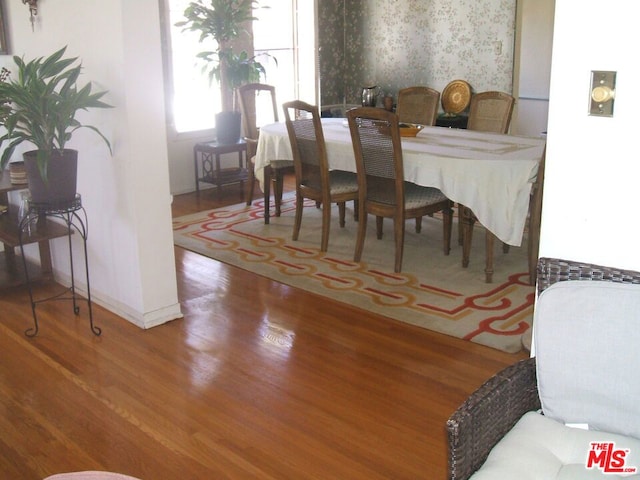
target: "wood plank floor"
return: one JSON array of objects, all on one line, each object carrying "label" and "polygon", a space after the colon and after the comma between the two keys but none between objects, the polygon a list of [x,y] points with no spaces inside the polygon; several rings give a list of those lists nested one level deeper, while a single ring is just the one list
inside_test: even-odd
[{"label": "wood plank floor", "polygon": [[[392,321],[284,285],[176,248],[179,296],[185,318],[145,331],[94,305],[94,319],[104,334],[96,338],[88,328],[85,304],[76,318],[67,302],[53,302],[39,306],[40,335],[28,339],[23,333],[32,323],[27,290],[20,286],[0,292],[0,479],[39,479],[55,473],[83,470],[113,470],[147,480],[180,479],[446,479],[447,450],[444,423],[451,412],[486,378],[526,354],[513,355]],[[238,187],[228,187],[219,201],[213,191],[177,196],[174,200],[174,216],[239,201]],[[37,295],[49,294],[58,286],[47,282],[37,286]]]}]

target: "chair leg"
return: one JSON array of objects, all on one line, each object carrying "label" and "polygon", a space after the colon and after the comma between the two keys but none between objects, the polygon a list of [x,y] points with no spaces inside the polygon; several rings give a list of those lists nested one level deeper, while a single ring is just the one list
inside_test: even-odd
[{"label": "chair leg", "polygon": [[357,222],[358,222],[359,218],[359,202],[358,200],[354,200],[354,221]]},{"label": "chair leg", "polygon": [[296,193],[296,207],[295,214],[294,227],[292,239],[297,242],[301,225],[303,209],[304,198],[298,193]]},{"label": "chair leg", "polygon": [[422,217],[417,217],[415,220],[415,229],[416,233],[420,233],[421,232],[422,224]]},{"label": "chair leg", "polygon": [[364,211],[363,209],[359,209],[359,215],[358,230],[356,242],[354,257],[354,262],[360,262],[363,250],[364,242],[366,233],[367,219],[368,215]]},{"label": "chair leg", "polygon": [[339,215],[339,224],[341,228],[344,228],[345,226],[346,206],[345,202],[340,202],[338,203]]},{"label": "chair leg", "polygon": [[267,165],[264,169],[264,223],[269,225],[270,211],[270,189],[272,173],[272,169],[270,165]]},{"label": "chair leg", "polygon": [[485,283],[492,283],[492,278],[494,271],[493,264],[494,266],[494,245],[495,235],[488,230],[487,229],[485,234],[486,240],[486,246]]},{"label": "chair leg", "polygon": [[273,173],[274,181],[274,193],[275,215],[276,217],[280,217],[281,213],[281,206],[283,194],[283,174],[281,170],[276,169]]},{"label": "chair leg", "polygon": [[248,206],[252,205],[253,198],[255,190],[255,185],[256,181],[255,174],[255,165],[251,161],[247,167],[248,171],[248,187],[247,192],[246,205]]},{"label": "chair leg", "polygon": [[394,272],[400,273],[402,268],[403,252],[404,241],[405,225],[405,220],[397,214],[394,218],[394,226],[395,248],[395,259]]},{"label": "chair leg", "polygon": [[382,239],[383,235],[383,217],[381,216],[376,216],[376,231],[377,239]]},{"label": "chair leg", "polygon": [[449,209],[443,209],[443,243],[444,255],[449,255],[451,247],[450,247],[452,232],[453,209],[449,208]]},{"label": "chair leg", "polygon": [[322,227],[321,248],[321,252],[326,252],[328,248],[328,243],[330,230],[331,210],[331,204],[328,200],[327,202],[322,202]]}]

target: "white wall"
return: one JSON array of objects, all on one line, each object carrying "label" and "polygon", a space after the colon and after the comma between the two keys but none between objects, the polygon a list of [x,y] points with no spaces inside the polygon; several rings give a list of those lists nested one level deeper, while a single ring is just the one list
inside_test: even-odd
[{"label": "white wall", "polygon": [[553,29],[555,0],[518,0],[516,30],[516,52],[514,64],[514,94],[516,101],[510,129],[511,133],[518,135],[537,136],[547,130]]},{"label": "white wall", "polygon": [[[638,251],[638,236],[640,229],[634,215],[638,201],[637,193],[640,174],[637,141],[638,134],[637,121],[640,104],[637,85],[640,77],[640,63],[637,58],[637,18],[630,2],[623,0],[610,0],[607,4],[606,20],[597,22],[595,29],[593,12],[601,10],[601,2],[594,0],[556,0],[548,134],[547,167],[545,181],[540,256],[564,258],[622,268],[640,270],[640,255]],[[614,117],[610,118],[588,116],[591,70],[617,70],[617,84]]]},{"label": "white wall", "polygon": [[[81,57],[84,68],[82,78],[109,92],[105,98],[115,109],[83,112],[81,118],[84,122],[98,126],[113,143],[113,159],[99,138],[88,130],[79,132],[68,146],[80,150],[78,187],[89,219],[88,247],[92,299],[142,327],[147,328],[181,316],[177,295],[175,264],[171,224],[169,180],[158,6],[157,0],[57,0],[53,2],[39,2],[39,12],[35,29],[31,30],[27,7],[17,0],[5,1],[5,23],[12,53],[29,58],[47,55],[67,44],[69,55]],[[54,267],[57,278],[64,282],[70,277],[64,241],[56,240],[53,247]],[[75,258],[82,259],[79,238],[74,238]],[[0,64],[11,67],[12,58],[0,56]],[[84,275],[77,275],[79,283],[84,284]]]}]

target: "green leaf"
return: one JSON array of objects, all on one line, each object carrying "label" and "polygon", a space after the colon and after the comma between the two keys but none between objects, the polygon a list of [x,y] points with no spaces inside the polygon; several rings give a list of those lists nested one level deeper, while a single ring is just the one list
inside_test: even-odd
[{"label": "green leaf", "polygon": [[5,168],[16,147],[24,141],[33,144],[38,151],[39,168],[44,172],[48,172],[48,160],[53,151],[63,149],[75,131],[81,128],[87,128],[97,133],[111,151],[111,145],[107,138],[94,126],[84,125],[75,118],[78,111],[93,108],[112,108],[102,100],[107,91],[93,92],[91,82],[79,87],[78,83],[82,69],[77,57],[65,58],[66,46],[45,58],[41,57],[29,61],[17,56],[12,57],[17,69],[17,79],[10,78],[0,84],[0,102],[4,100],[0,107],[0,120],[6,131],[0,138],[0,148],[5,147],[0,160],[0,167]]}]

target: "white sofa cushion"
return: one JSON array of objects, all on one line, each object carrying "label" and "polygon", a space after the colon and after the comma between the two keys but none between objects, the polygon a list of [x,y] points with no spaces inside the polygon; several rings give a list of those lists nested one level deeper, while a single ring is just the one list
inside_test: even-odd
[{"label": "white sofa cushion", "polygon": [[618,478],[639,479],[639,472],[622,474],[614,473],[605,473],[597,462],[588,470],[587,463],[592,442],[606,443],[613,442],[616,449],[621,449],[627,452],[624,458],[624,468],[640,468],[640,440],[614,434],[591,431],[568,427],[536,412],[529,412],[523,416],[513,428],[492,450],[484,465],[472,476],[470,480],[536,480],[540,479],[583,480],[603,478],[614,479]]},{"label": "white sofa cushion", "polygon": [[588,424],[589,429],[629,435],[640,440],[640,285],[625,284],[609,282],[566,281],[553,284],[541,294],[536,305],[534,323],[534,339],[539,393],[544,414],[563,423]]}]

